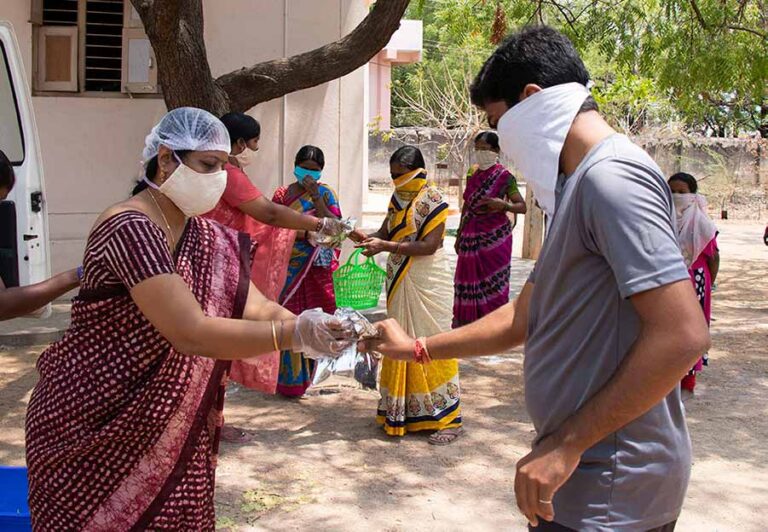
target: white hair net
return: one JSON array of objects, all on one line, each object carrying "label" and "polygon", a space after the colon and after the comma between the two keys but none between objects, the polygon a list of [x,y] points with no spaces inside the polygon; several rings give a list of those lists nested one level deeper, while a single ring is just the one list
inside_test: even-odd
[{"label": "white hair net", "polygon": [[231,146],[229,134],[224,124],[212,114],[204,110],[192,107],[181,107],[168,112],[152,130],[146,138],[143,153],[144,164],[158,154],[159,146],[163,145],[173,150],[204,151],[223,151],[230,154]]}]

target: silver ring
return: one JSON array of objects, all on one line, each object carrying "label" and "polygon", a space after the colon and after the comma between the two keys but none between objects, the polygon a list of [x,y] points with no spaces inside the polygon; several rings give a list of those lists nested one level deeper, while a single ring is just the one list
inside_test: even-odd
[{"label": "silver ring", "polygon": [[552,504],[552,500],[547,500],[539,499],[539,503],[543,504],[550,505]]}]

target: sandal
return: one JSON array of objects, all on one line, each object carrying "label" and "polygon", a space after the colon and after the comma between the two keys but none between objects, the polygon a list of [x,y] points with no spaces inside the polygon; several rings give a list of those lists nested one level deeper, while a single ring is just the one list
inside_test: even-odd
[{"label": "sandal", "polygon": [[433,433],[428,439],[428,443],[432,445],[442,446],[449,445],[465,434],[465,430],[461,427],[453,429],[444,429]]},{"label": "sandal", "polygon": [[246,431],[230,425],[224,425],[221,429],[220,436],[221,440],[228,443],[241,444],[247,443],[252,441],[253,437],[248,433]]}]

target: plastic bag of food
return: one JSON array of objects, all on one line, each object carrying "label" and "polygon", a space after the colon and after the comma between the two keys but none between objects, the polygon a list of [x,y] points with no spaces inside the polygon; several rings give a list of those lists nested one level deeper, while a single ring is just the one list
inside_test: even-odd
[{"label": "plastic bag of food", "polygon": [[355,217],[352,217],[339,220],[343,228],[342,232],[334,236],[313,232],[310,238],[310,243],[315,246],[320,246],[324,248],[336,248],[340,247],[342,243],[354,229],[357,221]]},{"label": "plastic bag of food", "polygon": [[[338,358],[324,357],[318,359],[312,382],[314,386],[334,375],[352,377],[367,389],[376,389],[380,355],[376,353],[358,353],[356,344],[347,348]],[[359,312],[352,309],[343,308],[336,311],[335,316],[343,321],[351,322],[359,339],[363,340],[376,337],[378,332],[368,319]]]}]

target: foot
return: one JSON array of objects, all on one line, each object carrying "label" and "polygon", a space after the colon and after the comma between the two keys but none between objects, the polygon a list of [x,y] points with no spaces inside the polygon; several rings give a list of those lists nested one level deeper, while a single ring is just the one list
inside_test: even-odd
[{"label": "foot", "polygon": [[228,443],[243,444],[252,441],[252,436],[246,432],[246,431],[230,425],[224,425],[221,430],[221,440]]},{"label": "foot", "polygon": [[444,446],[452,443],[461,436],[465,434],[464,428],[459,427],[459,428],[439,430],[429,436],[428,442],[433,445]]}]

